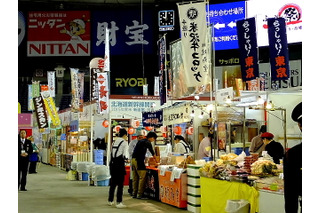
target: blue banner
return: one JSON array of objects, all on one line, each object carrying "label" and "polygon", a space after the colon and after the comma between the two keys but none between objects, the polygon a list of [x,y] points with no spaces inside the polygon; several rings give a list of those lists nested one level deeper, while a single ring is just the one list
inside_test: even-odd
[{"label": "blue banner", "polygon": [[245,1],[238,1],[240,2],[235,2],[219,4],[213,4],[209,5],[209,11],[207,12],[209,19],[211,25],[212,23],[214,30],[214,34],[213,32],[215,50],[238,49],[238,40],[236,22],[237,20],[241,20],[245,18],[246,11],[245,8]]},{"label": "blue banner", "polygon": [[161,126],[163,122],[163,111],[157,111],[155,112],[143,112],[142,115],[142,123],[144,127],[149,126]]},{"label": "blue banner", "polygon": [[164,35],[158,42],[158,53],[159,53],[158,57],[159,75],[159,87],[160,103],[161,107],[165,102],[166,104],[166,97],[167,97],[165,85],[167,81],[166,80],[166,64],[165,66],[166,60],[166,40]]},{"label": "blue banner", "polygon": [[256,33],[256,27],[255,18],[248,18],[250,19],[246,19],[238,21],[237,22],[237,29],[238,39],[240,54],[240,61],[241,67],[242,77],[244,81],[247,81],[255,79],[259,77],[258,56],[258,51]]},{"label": "blue banner", "polygon": [[109,10],[107,11],[96,11],[92,13],[92,54],[95,56],[104,56],[105,52],[105,32],[106,26],[110,31],[109,39],[110,41],[110,55],[120,55],[137,54],[141,54],[142,50],[142,46],[145,54],[152,54],[153,37],[152,30],[153,29],[152,22],[152,14],[150,10],[144,10],[143,25],[141,22],[141,12],[138,10]]},{"label": "blue banner", "polygon": [[270,56],[271,74],[271,79],[274,80],[286,80],[290,77],[289,60],[288,47],[286,30],[286,26],[285,19],[283,18],[270,18],[267,20],[268,24],[269,49]]}]

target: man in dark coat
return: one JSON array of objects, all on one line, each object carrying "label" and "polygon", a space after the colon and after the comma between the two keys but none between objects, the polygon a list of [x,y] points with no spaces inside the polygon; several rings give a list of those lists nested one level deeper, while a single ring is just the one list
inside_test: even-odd
[{"label": "man in dark coat", "polygon": [[33,152],[33,149],[31,141],[26,138],[26,130],[20,130],[20,133],[18,137],[18,189],[20,188],[21,191],[27,191],[25,187],[26,185],[28,168],[29,164],[29,155],[30,157]]},{"label": "man in dark coat", "polygon": [[[300,202],[301,211],[302,213],[302,143],[301,143],[291,148],[286,152],[284,160],[284,189],[285,205],[285,209],[286,213],[298,213],[299,204]],[[291,116],[294,121],[297,122],[300,129],[302,132],[302,102],[296,106],[292,112]]]}]

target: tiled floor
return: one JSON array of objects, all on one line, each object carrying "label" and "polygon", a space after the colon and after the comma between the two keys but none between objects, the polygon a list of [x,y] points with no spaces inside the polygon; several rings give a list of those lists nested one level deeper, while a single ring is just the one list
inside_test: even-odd
[{"label": "tiled floor", "polygon": [[40,164],[38,170],[38,174],[28,174],[26,187],[28,191],[18,191],[18,207],[19,213],[78,213],[122,212],[141,212],[160,213],[183,212],[188,213],[188,211],[184,209],[180,209],[176,207],[156,201],[150,200],[140,200],[131,198],[127,191],[128,187],[124,187],[123,203],[128,207],[124,209],[118,209],[114,206],[107,206],[107,198],[109,187],[104,187],[88,186],[88,181],[70,181],[66,179],[67,172],[64,171],[50,165]]}]

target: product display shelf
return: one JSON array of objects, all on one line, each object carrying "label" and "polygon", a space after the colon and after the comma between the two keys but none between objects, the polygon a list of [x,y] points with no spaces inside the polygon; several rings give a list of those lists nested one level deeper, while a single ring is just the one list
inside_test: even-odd
[{"label": "product display shelf", "polygon": [[201,211],[201,194],[200,181],[200,177],[199,170],[202,166],[197,165],[193,164],[188,164],[187,167],[187,210],[191,212],[198,213],[202,212]]}]

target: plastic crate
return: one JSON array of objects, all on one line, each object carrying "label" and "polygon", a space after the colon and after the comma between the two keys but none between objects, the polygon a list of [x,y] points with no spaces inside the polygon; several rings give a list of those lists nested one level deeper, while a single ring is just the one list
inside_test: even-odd
[{"label": "plastic crate", "polygon": [[82,181],[88,181],[88,178],[89,174],[87,173],[82,172]]},{"label": "plastic crate", "polygon": [[95,185],[100,186],[109,186],[109,180],[111,179],[107,179],[105,180],[97,181],[97,184]]}]

